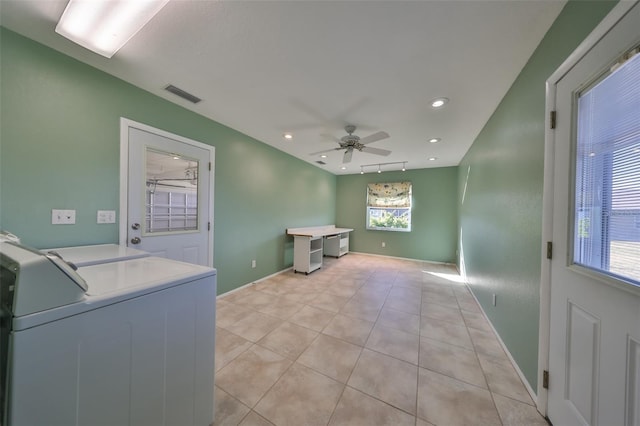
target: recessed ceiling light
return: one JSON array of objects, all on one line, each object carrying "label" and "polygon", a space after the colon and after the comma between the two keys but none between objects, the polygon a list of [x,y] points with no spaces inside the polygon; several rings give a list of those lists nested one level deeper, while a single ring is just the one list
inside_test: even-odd
[{"label": "recessed ceiling light", "polygon": [[341,169],[341,170],[345,170],[348,168],[346,166],[342,166]]},{"label": "recessed ceiling light", "polygon": [[428,140],[430,141],[428,142],[432,143],[436,143],[441,141],[441,138],[432,138]]},{"label": "recessed ceiling light", "polygon": [[289,140],[293,139],[293,135],[290,133],[284,133],[283,136],[285,139]]},{"label": "recessed ceiling light", "polygon": [[327,155],[325,154],[323,154],[319,157],[323,158],[327,158]]},{"label": "recessed ceiling light", "polygon": [[444,97],[440,98],[437,98],[432,100],[431,102],[431,106],[434,108],[440,108],[442,107],[449,102],[449,99]]},{"label": "recessed ceiling light", "polygon": [[433,161],[437,160],[437,157],[429,157],[428,159],[429,161]]}]

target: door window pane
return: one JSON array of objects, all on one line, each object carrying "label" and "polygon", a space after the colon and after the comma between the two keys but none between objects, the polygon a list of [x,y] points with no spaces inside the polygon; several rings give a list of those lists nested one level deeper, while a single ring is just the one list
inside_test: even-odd
[{"label": "door window pane", "polygon": [[574,262],[621,278],[640,286],[640,54],[636,54],[597,83],[580,94],[578,100],[574,231]]},{"label": "door window pane", "polygon": [[145,234],[192,231],[198,229],[198,161],[176,154],[158,151],[147,148],[146,153],[146,177]]}]

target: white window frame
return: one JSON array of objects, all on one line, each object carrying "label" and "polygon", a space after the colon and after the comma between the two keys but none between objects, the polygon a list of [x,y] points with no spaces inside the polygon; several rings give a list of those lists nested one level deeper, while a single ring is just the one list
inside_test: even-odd
[{"label": "white window frame", "polygon": [[[407,182],[409,185],[409,207],[389,206],[371,206],[369,200],[369,185],[367,185],[367,200],[365,224],[367,230],[402,232],[411,232],[412,228],[412,207],[413,203],[412,196],[412,182]],[[372,213],[381,211],[386,212],[394,212],[398,210],[406,211],[406,215],[408,220],[408,228],[398,227],[372,226],[371,223],[372,217]],[[390,182],[389,185],[400,182]],[[376,183],[380,185],[385,183]]]}]

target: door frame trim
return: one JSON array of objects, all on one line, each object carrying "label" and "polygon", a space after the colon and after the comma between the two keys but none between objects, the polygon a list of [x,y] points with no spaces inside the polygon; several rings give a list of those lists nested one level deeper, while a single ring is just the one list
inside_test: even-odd
[{"label": "door frame trim", "polygon": [[537,398],[537,410],[546,416],[548,405],[548,390],[543,388],[543,372],[549,370],[551,297],[551,261],[546,259],[547,241],[552,241],[553,231],[554,165],[555,131],[550,128],[550,120],[551,112],[556,110],[556,85],[639,1],[635,1],[620,1],[556,70],[546,81],[545,110],[545,131],[544,164],[542,228],[540,295],[539,336]]},{"label": "door frame trim", "polygon": [[128,185],[129,145],[129,130],[133,128],[137,129],[171,139],[209,151],[209,161],[211,164],[210,178],[209,201],[208,205],[209,213],[208,221],[211,225],[208,235],[208,266],[213,267],[214,253],[214,233],[213,229],[214,219],[215,147],[147,125],[128,119],[124,117],[120,117],[120,178],[119,241],[119,245],[127,245],[127,239],[128,231],[127,227],[128,207]]}]

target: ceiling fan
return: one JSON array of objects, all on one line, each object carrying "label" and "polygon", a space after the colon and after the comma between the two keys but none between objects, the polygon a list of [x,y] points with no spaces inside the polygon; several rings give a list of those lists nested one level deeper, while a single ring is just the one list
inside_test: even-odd
[{"label": "ceiling fan", "polygon": [[339,139],[332,136],[330,137],[340,145],[339,147],[312,153],[309,155],[315,155],[336,150],[345,150],[343,158],[343,163],[350,163],[354,149],[363,152],[385,156],[389,155],[392,151],[376,148],[369,147],[365,145],[390,137],[389,134],[383,131],[380,131],[363,138],[353,134],[356,130],[356,126],[352,125],[345,126],[346,135]]}]

